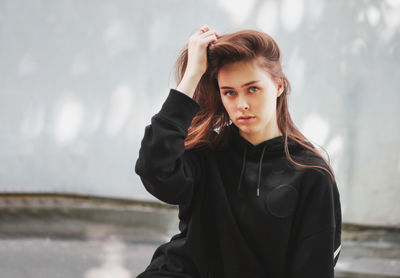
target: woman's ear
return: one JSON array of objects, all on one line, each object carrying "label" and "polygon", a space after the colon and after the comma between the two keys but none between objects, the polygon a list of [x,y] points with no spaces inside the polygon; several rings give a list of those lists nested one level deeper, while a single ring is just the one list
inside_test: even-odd
[{"label": "woman's ear", "polygon": [[277,97],[280,97],[281,93],[282,94],[284,90],[284,80],[282,79],[283,80],[279,83],[277,91]]},{"label": "woman's ear", "polygon": [[277,93],[277,97],[281,97],[280,96],[283,92],[284,91],[284,87],[283,84],[280,84],[278,87]]}]

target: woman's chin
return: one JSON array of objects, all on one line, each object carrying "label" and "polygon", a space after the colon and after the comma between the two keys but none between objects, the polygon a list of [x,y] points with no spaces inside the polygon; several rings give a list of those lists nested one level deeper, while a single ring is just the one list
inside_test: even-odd
[{"label": "woman's chin", "polygon": [[253,133],[254,132],[254,128],[251,127],[246,125],[245,126],[238,124],[237,126],[238,128],[241,132],[249,135]]}]

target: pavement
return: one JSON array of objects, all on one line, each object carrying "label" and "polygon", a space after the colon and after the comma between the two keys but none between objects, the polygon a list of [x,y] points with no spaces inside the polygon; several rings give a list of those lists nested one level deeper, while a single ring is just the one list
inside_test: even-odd
[{"label": "pavement", "polygon": [[[162,203],[61,194],[0,194],[0,278],[40,278],[45,277],[64,278],[71,277],[94,278],[127,278],[136,277],[148,265],[155,250],[161,244],[168,241],[172,235],[178,233],[178,212],[176,207]],[[400,277],[400,229],[383,227],[366,227],[343,223],[342,250],[335,271],[335,278],[357,277],[376,278]]]}]

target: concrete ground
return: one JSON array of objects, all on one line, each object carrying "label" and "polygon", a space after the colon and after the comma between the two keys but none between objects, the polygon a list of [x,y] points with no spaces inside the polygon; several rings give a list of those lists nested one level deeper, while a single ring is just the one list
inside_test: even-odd
[{"label": "concrete ground", "polygon": [[[10,195],[0,195],[0,266],[2,278],[35,278],[44,277],[121,278],[136,277],[149,263],[156,247],[165,242],[174,234],[178,232],[177,211],[175,207],[156,203],[75,196],[33,195]],[[396,229],[365,228],[353,225],[344,225],[341,254],[336,269],[336,277],[400,277],[400,231]]]}]

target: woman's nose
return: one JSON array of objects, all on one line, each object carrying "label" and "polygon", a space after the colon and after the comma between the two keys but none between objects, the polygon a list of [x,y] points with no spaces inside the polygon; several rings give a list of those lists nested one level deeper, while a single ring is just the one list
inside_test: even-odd
[{"label": "woman's nose", "polygon": [[244,98],[240,99],[239,98],[238,105],[238,109],[242,109],[247,110],[249,109],[249,106],[247,102]]}]

